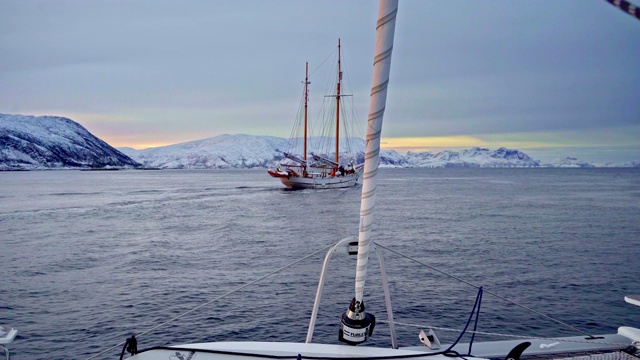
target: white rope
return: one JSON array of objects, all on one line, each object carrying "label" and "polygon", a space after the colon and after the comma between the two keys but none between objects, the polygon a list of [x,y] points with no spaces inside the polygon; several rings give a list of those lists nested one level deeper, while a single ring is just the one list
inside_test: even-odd
[{"label": "white rope", "polygon": [[[327,251],[332,245],[331,245],[314,252],[293,262],[286,265],[261,277],[248,283],[238,287],[232,290],[209,301],[176,316],[156,326],[135,335],[137,337],[144,335],[156,330],[197,310],[214,302],[222,299],[247,287],[263,280],[282,271],[311,257],[321,252]],[[120,342],[97,354],[86,359],[89,360],[96,358],[101,355],[118,347],[122,346],[126,342]]]}]

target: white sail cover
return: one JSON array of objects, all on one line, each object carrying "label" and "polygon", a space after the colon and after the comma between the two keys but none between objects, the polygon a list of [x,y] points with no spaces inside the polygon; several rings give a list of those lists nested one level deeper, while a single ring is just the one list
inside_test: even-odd
[{"label": "white sail cover", "polygon": [[365,160],[361,201],[357,262],[356,269],[355,294],[356,301],[362,302],[369,254],[371,231],[371,225],[373,221],[373,209],[375,204],[376,176],[379,162],[380,138],[388,85],[398,2],[397,0],[381,0],[379,7],[376,34],[376,42],[372,86],[366,140]]},{"label": "white sail cover", "polygon": [[336,167],[340,165],[339,164],[333,161],[328,159],[312,153],[313,154],[311,154],[314,160]]},{"label": "white sail cover", "polygon": [[297,162],[301,164],[302,165],[306,165],[306,161],[290,153],[284,152],[284,156],[289,159]]}]

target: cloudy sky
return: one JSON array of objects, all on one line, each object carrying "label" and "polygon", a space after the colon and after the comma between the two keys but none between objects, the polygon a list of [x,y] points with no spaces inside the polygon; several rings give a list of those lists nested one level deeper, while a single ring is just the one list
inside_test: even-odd
[{"label": "cloudy sky", "polygon": [[[298,106],[306,60],[312,70],[332,52],[341,37],[344,60],[359,115],[366,121],[371,81],[377,2],[368,1],[282,1],[42,0],[0,0],[0,113],[68,116],[115,147],[147,148],[234,133],[289,137]],[[397,22],[390,85],[383,131],[383,146],[401,151],[418,151],[466,148],[473,146],[518,148],[543,161],[571,155],[586,161],[625,161],[640,160],[640,21],[601,0],[506,0],[468,1],[401,0]],[[324,80],[312,78],[311,96],[321,97]]]}]

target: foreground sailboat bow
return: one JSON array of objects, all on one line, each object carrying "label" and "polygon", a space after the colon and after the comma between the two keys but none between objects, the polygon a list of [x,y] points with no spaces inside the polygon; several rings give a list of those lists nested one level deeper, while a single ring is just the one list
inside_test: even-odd
[{"label": "foreground sailboat bow", "polygon": [[[548,339],[535,337],[515,340],[480,342],[459,343],[441,344],[433,330],[420,332],[420,338],[424,345],[398,348],[393,329],[393,314],[386,278],[384,262],[380,249],[385,249],[404,257],[409,257],[370,241],[373,208],[375,204],[376,178],[382,121],[384,113],[398,0],[381,0],[378,16],[376,50],[366,149],[358,240],[353,237],[344,238],[328,250],[326,255],[305,343],[263,342],[211,342],[152,348],[138,352],[134,337],[130,338],[123,348],[123,353],[127,348],[133,353],[132,360],[163,359],[324,359],[401,359],[408,358],[442,360],[453,358],[466,359],[471,356],[480,359],[500,359],[517,360],[522,357],[529,359],[546,359],[637,360],[640,353],[640,329],[621,326],[616,334],[600,335],[595,336],[586,334],[579,336]],[[328,263],[334,253],[357,254],[355,295],[342,319],[338,337],[352,345],[364,342],[372,333],[375,322],[374,318],[365,312],[363,292],[370,252],[375,252],[379,261],[393,347],[387,348],[311,343],[316,318]],[[484,289],[478,286],[478,294],[467,327],[480,303]],[[276,171],[272,176],[290,180],[291,176],[285,171]],[[630,304],[640,305],[640,296],[630,296],[626,298]],[[305,172],[307,158],[296,159]],[[304,175],[295,178],[308,179]],[[305,260],[308,256],[293,263]]]}]

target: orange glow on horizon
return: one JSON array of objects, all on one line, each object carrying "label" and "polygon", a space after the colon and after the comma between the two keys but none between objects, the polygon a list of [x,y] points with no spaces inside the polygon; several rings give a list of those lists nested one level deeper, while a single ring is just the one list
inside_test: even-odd
[{"label": "orange glow on horizon", "polygon": [[128,142],[127,143],[115,141],[111,142],[104,140],[114,148],[120,148],[125,147],[132,148],[138,150],[142,150],[150,148],[162,147],[176,144],[176,142],[156,142],[142,143],[138,143],[132,144]]},{"label": "orange glow on horizon", "polygon": [[[415,152],[434,152],[475,147],[494,148],[503,147],[521,149],[542,148],[571,146],[571,147],[591,145],[595,142],[582,143],[574,141],[563,141],[555,136],[543,133],[534,133],[524,134],[514,133],[497,135],[493,134],[474,136],[469,135],[449,136],[419,137],[402,137],[382,138],[380,145],[382,149],[404,152],[410,151]],[[191,134],[181,134],[180,138],[164,139],[146,139],[152,135],[142,137],[133,135],[121,136],[102,136],[96,134],[113,147],[127,147],[139,150],[167,146],[197,140],[198,136]]]},{"label": "orange glow on horizon", "polygon": [[[498,136],[486,135],[487,138],[476,137],[467,135],[462,135],[458,136],[428,137],[385,138],[381,139],[381,148],[401,152],[414,151],[412,152],[439,151],[447,149],[479,147],[496,148],[502,147],[523,149],[532,148],[539,148],[565,146],[566,145],[555,141],[539,141],[531,140],[525,137],[518,137],[514,138],[508,135]],[[536,137],[529,134],[529,138]]]}]

